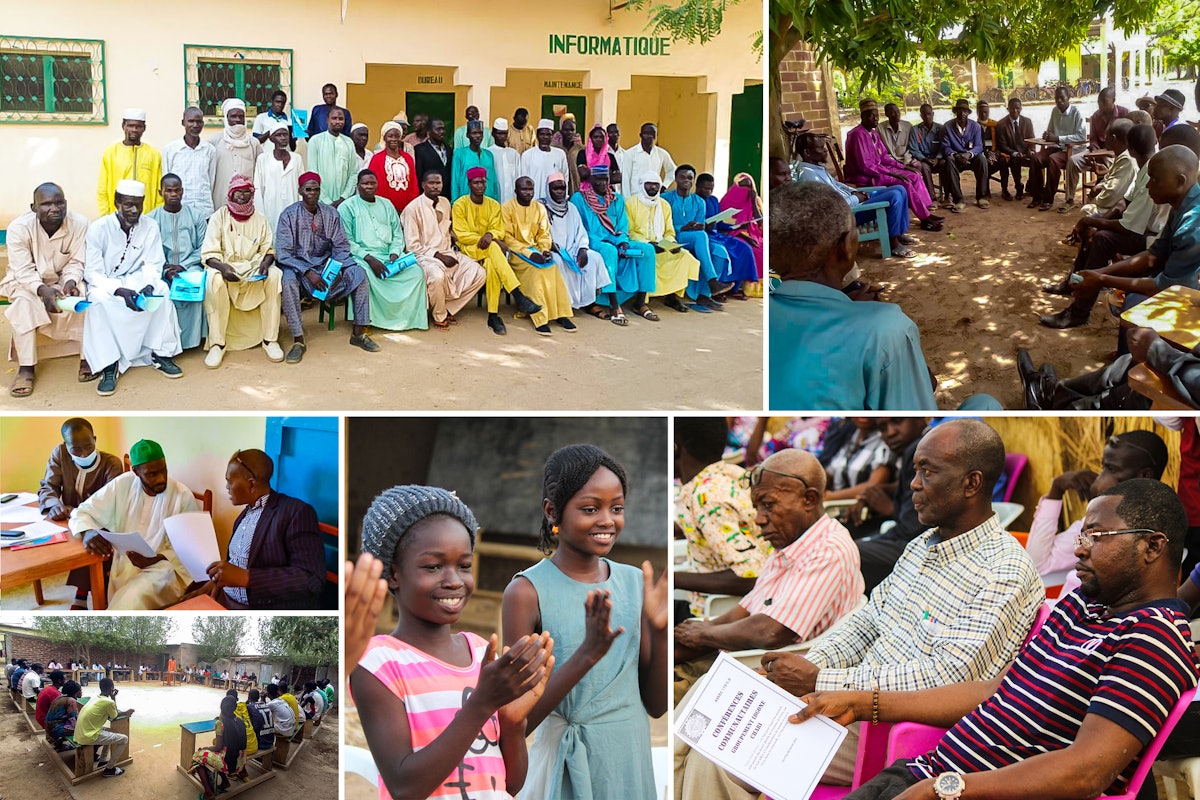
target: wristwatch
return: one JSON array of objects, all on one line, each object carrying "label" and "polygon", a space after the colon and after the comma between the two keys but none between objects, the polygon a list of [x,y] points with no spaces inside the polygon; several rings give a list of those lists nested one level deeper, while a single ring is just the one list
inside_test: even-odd
[{"label": "wristwatch", "polygon": [[946,772],[939,775],[935,780],[933,788],[938,797],[942,800],[958,800],[965,788],[965,782],[961,774],[954,772]]}]

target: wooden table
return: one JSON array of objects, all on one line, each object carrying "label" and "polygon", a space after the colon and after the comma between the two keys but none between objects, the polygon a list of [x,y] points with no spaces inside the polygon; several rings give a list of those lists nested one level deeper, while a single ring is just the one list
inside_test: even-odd
[{"label": "wooden table", "polygon": [[[106,610],[103,565],[106,557],[89,553],[85,548],[81,539],[71,536],[66,542],[39,546],[15,551],[6,547],[0,560],[0,591],[10,589],[67,572],[78,567],[88,567],[91,581],[94,610]],[[40,585],[35,583],[35,599],[38,605],[44,604],[44,597]],[[0,529],[10,530],[22,527],[27,523],[0,523]],[[66,523],[50,520],[56,525],[67,531]],[[35,501],[28,506],[36,507]]]},{"label": "wooden table", "polygon": [[1165,381],[1145,364],[1137,364],[1128,372],[1128,383],[1139,394],[1151,400],[1151,410],[1191,411],[1195,409],[1171,384]]},{"label": "wooden table", "polygon": [[1128,326],[1150,328],[1175,347],[1185,351],[1190,351],[1200,344],[1200,291],[1176,284],[1160,292],[1121,313],[1121,324]]},{"label": "wooden table", "polygon": [[127,668],[115,668],[110,670],[109,671],[109,677],[115,680],[119,675],[123,673],[124,679],[128,681],[132,680],[132,671]]}]

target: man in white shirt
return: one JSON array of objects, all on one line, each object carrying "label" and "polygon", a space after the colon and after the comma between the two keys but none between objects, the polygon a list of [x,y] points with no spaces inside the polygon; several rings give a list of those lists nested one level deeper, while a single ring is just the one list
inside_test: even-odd
[{"label": "man in white shirt", "polygon": [[492,131],[493,145],[488,148],[493,154],[499,193],[499,199],[502,204],[515,198],[515,179],[520,176],[520,153],[514,148],[508,146],[509,124],[507,119],[502,117],[495,119]]},{"label": "man in white shirt", "polygon": [[214,212],[213,195],[213,185],[216,169],[216,151],[213,144],[200,138],[204,125],[204,116],[202,110],[193,106],[186,110],[181,121],[185,131],[183,137],[167,144],[163,150],[163,174],[173,173],[179,177],[183,185],[184,193],[182,202],[206,220]]},{"label": "man in white shirt", "polygon": [[[660,178],[662,187],[665,192],[674,182],[677,165],[667,150],[656,145],[657,128],[653,123],[647,122],[640,128],[640,143],[624,152],[624,163],[620,164],[624,175],[633,176],[641,176],[650,173]],[[631,196],[637,193],[629,189],[626,196]]]}]

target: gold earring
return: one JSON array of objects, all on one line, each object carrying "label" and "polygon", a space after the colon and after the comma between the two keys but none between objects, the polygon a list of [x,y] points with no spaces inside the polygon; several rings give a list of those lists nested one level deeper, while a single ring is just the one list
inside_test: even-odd
[{"label": "gold earring", "polygon": [[553,525],[551,530],[552,534],[552,535],[556,535],[559,533],[559,529],[557,525]]}]

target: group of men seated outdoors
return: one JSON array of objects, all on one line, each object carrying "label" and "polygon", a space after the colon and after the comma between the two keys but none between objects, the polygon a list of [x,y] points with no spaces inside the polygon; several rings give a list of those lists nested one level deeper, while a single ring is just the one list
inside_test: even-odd
[{"label": "group of men seated outdoors", "polygon": [[[793,722],[822,712],[850,729],[822,780],[825,784],[850,785],[860,733],[855,721],[915,721],[950,728],[935,749],[915,759],[901,759],[847,795],[854,800],[959,796],[935,791],[934,781],[945,773],[960,775],[962,797],[1072,798],[1124,792],[1141,752],[1200,674],[1188,620],[1200,599],[1200,490],[1193,479],[1200,462],[1195,419],[1161,421],[1183,429],[1180,493],[1161,481],[1168,459],[1168,445],[1152,430],[1131,430],[1106,440],[1099,474],[1073,470],[1057,478],[1038,506],[1026,546],[1002,527],[992,506],[994,488],[1004,475],[1005,447],[998,432],[980,420],[908,418],[836,420],[815,447],[778,450],[757,464],[757,453],[746,452],[747,468],[724,458],[728,429],[724,419],[676,419],[677,537],[687,540],[687,561],[674,572],[676,587],[695,591],[691,603],[677,604],[674,636],[677,709],[721,652],[763,648],[760,674],[809,705]],[[675,798],[758,798],[757,788],[724,771],[676,738]],[[1191,710],[1159,757],[1199,756]],[[736,606],[715,618],[703,618],[705,594],[740,596]],[[1087,504],[1083,517],[1061,524],[1062,496],[1075,491]],[[825,509],[830,499],[854,500],[845,525]],[[1055,603],[1048,619],[1023,649],[1042,602]],[[804,654],[777,649],[814,639]]]},{"label": "group of men seated outdoors", "polygon": [[[1057,210],[1073,223],[1065,243],[1079,248],[1071,271],[1041,289],[1071,299],[1059,313],[1041,315],[1039,324],[1060,330],[1085,325],[1102,291],[1111,290],[1110,307],[1121,312],[1174,285],[1197,289],[1200,272],[1200,189],[1197,185],[1200,133],[1182,117],[1187,101],[1176,88],[1139,100],[1137,111],[1118,106],[1111,86],[1100,91],[1097,110],[1086,122],[1066,88],[1058,88],[1047,128],[1038,140],[1018,98],[1009,100],[1007,117],[993,121],[987,102],[977,104],[979,121],[972,120],[970,102],[961,99],[954,107],[955,120],[942,125],[933,121],[933,109],[922,105],[922,124],[906,123],[894,103],[886,106],[887,122],[879,125],[876,101],[863,100],[860,124],[846,135],[845,184],[827,170],[828,139],[805,124],[796,129],[796,162],[771,161],[772,234],[777,245],[771,267],[782,282],[771,298],[772,403],[773,408],[918,410],[936,408],[935,384],[921,348],[917,325],[896,305],[878,302],[879,290],[857,279],[858,226],[873,219],[875,211],[854,211],[865,202],[886,200],[893,254],[910,257],[909,209],[928,231],[937,229],[928,216],[937,173],[951,212],[965,209],[957,174],[968,167],[974,172],[977,206],[990,207],[990,174],[1000,172],[1001,197],[1008,202],[1030,197],[1029,208],[1052,209],[1060,180],[1065,178],[1065,199]],[[1061,380],[1051,364],[1036,368],[1028,352],[1019,350],[1017,363],[1027,409],[1148,409],[1152,400],[1129,387],[1130,368],[1143,362],[1188,404],[1200,404],[1200,355],[1173,347],[1148,327],[1120,331],[1114,356],[1103,369]],[[1078,206],[1075,194],[1088,170],[1098,176]]]},{"label": "group of men seated outdoors", "polygon": [[[99,450],[94,428],[85,418],[71,418],[61,425],[62,440],[51,452],[38,493],[38,508],[49,520],[64,521],[89,552],[104,557],[105,587],[92,586],[88,566],[70,571],[66,583],[77,588],[72,610],[86,610],[88,593],[106,592],[108,609],[162,609],[205,593],[228,609],[318,609],[325,578],[324,550],[315,509],[304,501],[271,489],[275,461],[260,449],[237,450],[229,459],[225,473],[226,489],[231,504],[243,507],[221,559],[207,566],[208,582],[192,582],[163,526],[165,518],[202,509],[190,488],[169,476],[167,457],[160,443],[144,439],[133,444],[128,455],[130,470],[126,473],[121,457]],[[136,532],[157,552],[152,559],[132,550],[116,550],[104,534]]]},{"label": "group of men seated outdoors", "polygon": [[[444,121],[416,114],[411,133],[404,112],[382,126],[377,151],[369,149],[369,129],[337,104],[336,87],[325,86],[325,99],[310,115],[306,156],[298,153],[282,90],[247,130],[245,102],[233,97],[222,103],[223,130],[203,140],[204,112],[194,107],[183,112],[183,136],[159,151],[143,142],[147,113],[133,107],[122,112],[123,138],[103,153],[97,198],[100,217],[93,222],[69,209],[61,188],[49,182],[35,188],[30,212],[14,220],[7,232],[9,270],[0,284],[19,368],[10,393],[21,398],[33,392],[39,349],[43,357],[81,352],[79,381],[99,380],[98,394],[109,395],[130,366],[152,366],[171,379],[183,374],[174,356],[204,343],[206,368],[219,369],[227,352],[261,346],[270,362],[300,363],[307,349],[301,310],[317,301],[334,309],[345,300],[352,323],[351,345],[373,353],[380,349],[367,330],[449,329],[480,289],[487,295],[487,326],[499,336],[508,332],[499,312],[502,290],[539,335],[577,331],[576,309],[625,327],[623,304],[636,316],[657,323],[651,297],[677,312],[720,310],[762,276],[762,208],[752,176],[740,173],[719,199],[713,176],[672,160],[651,122],[641,126],[639,143],[622,150],[619,126],[596,123],[584,139],[572,114],[530,123],[525,108],[485,129],[475,105],[451,136]],[[293,343],[285,354],[279,342],[281,316]]]},{"label": "group of men seated outdoors", "polygon": [[[127,756],[128,737],[103,726],[117,716],[130,717],[134,709],[119,710],[115,702],[119,690],[111,677],[100,677],[98,696],[84,699],[81,684],[59,669],[47,671],[42,664],[15,657],[5,667],[5,680],[11,691],[20,692],[24,700],[34,702],[34,717],[37,725],[46,732],[47,741],[58,751],[71,750],[83,745],[97,745],[95,763],[99,768],[112,763],[104,772],[105,777],[117,777],[125,771],[116,765]],[[311,720],[317,724],[334,703],[335,689],[328,679],[304,682],[302,690],[293,694],[286,679],[276,678],[260,687],[251,675],[242,677],[255,685],[247,691],[246,701],[239,700],[239,688],[229,688],[224,694],[237,700],[236,715],[244,721],[254,747],[247,747],[248,754],[273,748],[275,735],[287,738],[299,737],[304,721]],[[190,667],[187,674],[202,675],[200,668]]]}]

